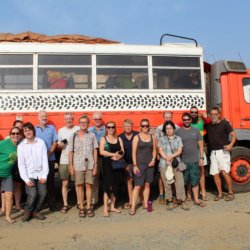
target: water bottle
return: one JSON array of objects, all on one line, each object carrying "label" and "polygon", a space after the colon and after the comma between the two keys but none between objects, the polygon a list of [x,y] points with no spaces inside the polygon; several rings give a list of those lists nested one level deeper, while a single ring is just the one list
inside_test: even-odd
[{"label": "water bottle", "polygon": [[153,210],[152,205],[152,201],[148,201],[147,213],[148,212],[152,212]]}]

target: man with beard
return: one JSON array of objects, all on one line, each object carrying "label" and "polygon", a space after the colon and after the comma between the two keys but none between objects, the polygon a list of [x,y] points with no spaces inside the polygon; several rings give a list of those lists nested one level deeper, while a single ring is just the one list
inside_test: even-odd
[{"label": "man with beard", "polygon": [[[236,141],[236,135],[228,121],[222,120],[220,114],[220,110],[218,107],[214,107],[210,113],[212,123],[207,125],[206,128],[208,135],[208,145],[211,152],[210,161],[211,159],[210,170],[210,174],[213,175],[216,186],[218,191],[218,195],[214,199],[214,201],[220,201],[223,197],[220,173],[224,178],[228,188],[228,193],[225,198],[226,201],[230,201],[234,199],[234,196],[232,188],[232,182],[230,174],[230,168],[231,164],[230,157],[230,152],[233,146]],[[229,136],[231,137],[231,141],[229,141]]]},{"label": "man with beard", "polygon": [[183,127],[182,127],[176,131],[176,135],[180,136],[182,140],[183,144],[183,151],[181,156],[181,160],[185,163],[186,169],[183,174],[185,185],[191,186],[192,188],[194,199],[195,204],[203,208],[206,204],[199,200],[199,189],[200,171],[200,167],[203,166],[204,155],[203,140],[201,136],[199,131],[195,128],[191,127],[191,121],[192,121],[190,113],[184,113],[182,116]]},{"label": "man with beard", "polygon": [[[202,139],[205,134],[205,132],[204,125],[211,122],[212,121],[208,118],[206,113],[202,114],[202,116],[201,118],[198,114],[199,112],[197,107],[196,106],[192,106],[190,110],[190,114],[192,119],[191,126],[199,130],[202,137]],[[201,199],[205,201],[207,201],[205,183],[205,171],[204,166],[208,165],[207,164],[207,160],[205,152],[204,155],[204,165],[202,166],[200,166],[201,173],[200,178],[200,187]],[[190,195],[187,196],[190,197]]]}]

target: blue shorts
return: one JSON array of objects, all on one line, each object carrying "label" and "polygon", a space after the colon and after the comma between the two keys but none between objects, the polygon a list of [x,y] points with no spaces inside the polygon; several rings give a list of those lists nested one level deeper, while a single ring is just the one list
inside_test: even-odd
[{"label": "blue shorts", "polygon": [[0,188],[1,192],[13,192],[13,180],[12,175],[11,177],[5,178],[0,177]]}]

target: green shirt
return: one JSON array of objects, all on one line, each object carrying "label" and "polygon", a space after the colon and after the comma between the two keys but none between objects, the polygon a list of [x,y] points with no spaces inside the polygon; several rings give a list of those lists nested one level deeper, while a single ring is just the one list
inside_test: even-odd
[{"label": "green shirt", "polygon": [[199,117],[197,123],[191,123],[191,127],[193,127],[199,130],[202,137],[204,136],[204,123],[203,119]]},{"label": "green shirt", "polygon": [[16,163],[17,159],[17,146],[12,143],[11,139],[6,139],[1,141],[0,142],[0,178],[7,178],[11,176],[12,174],[12,168],[15,163]]}]

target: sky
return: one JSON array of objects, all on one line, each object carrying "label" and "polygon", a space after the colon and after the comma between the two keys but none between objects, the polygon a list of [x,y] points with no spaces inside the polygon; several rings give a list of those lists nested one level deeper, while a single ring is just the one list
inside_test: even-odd
[{"label": "sky", "polygon": [[[89,36],[100,37],[117,41],[128,44],[154,45],[158,45],[162,34],[167,33],[194,38],[204,48],[204,60],[211,63],[217,60],[242,60],[250,68],[250,33],[248,29],[250,4],[250,0],[211,0],[207,1],[203,0],[101,0],[1,0],[0,32],[5,33],[18,33],[28,31],[49,35],[66,34],[79,34]],[[182,42],[184,41],[164,38],[164,42]]]}]

